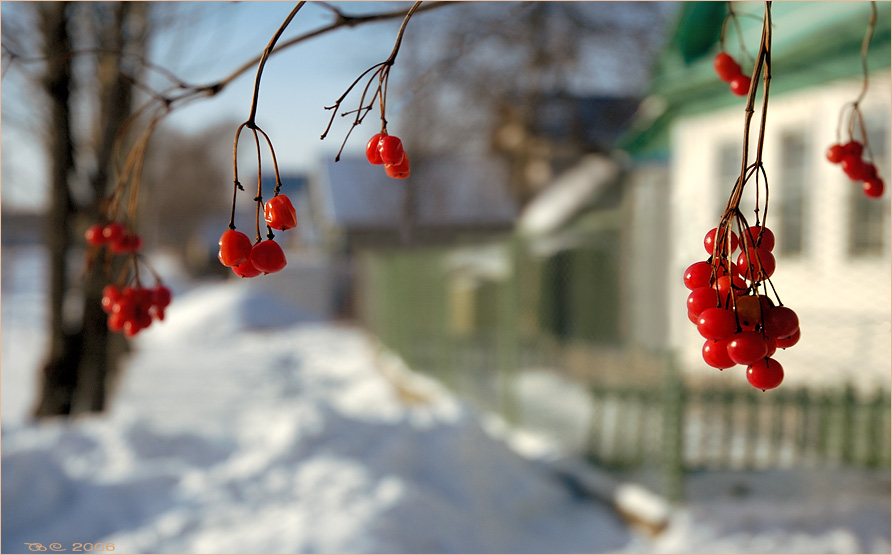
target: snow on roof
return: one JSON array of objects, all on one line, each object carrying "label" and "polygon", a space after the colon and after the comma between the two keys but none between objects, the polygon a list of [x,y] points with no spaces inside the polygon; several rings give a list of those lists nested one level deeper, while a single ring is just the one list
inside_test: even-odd
[{"label": "snow on roof", "polygon": [[517,212],[517,208],[508,188],[508,176],[506,168],[494,161],[485,159],[447,158],[426,159],[413,168],[412,176],[406,180],[396,180],[386,176],[382,167],[370,165],[363,157],[344,158],[337,162],[325,160],[317,185],[325,217],[337,225],[356,228],[367,227],[398,228],[402,217],[408,184],[415,188],[415,216],[418,224],[431,226],[511,224]]}]

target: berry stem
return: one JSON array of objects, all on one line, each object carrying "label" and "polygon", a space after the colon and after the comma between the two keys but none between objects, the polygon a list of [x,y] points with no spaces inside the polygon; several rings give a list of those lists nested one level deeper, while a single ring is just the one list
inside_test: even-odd
[{"label": "berry stem", "polygon": [[258,135],[258,129],[255,127],[251,129],[255,142],[257,161],[257,193],[254,199],[256,206],[255,213],[256,235],[256,242],[261,242],[260,221],[263,204],[262,193],[262,161],[259,136]]},{"label": "berry stem", "polygon": [[302,0],[294,7],[273,36],[262,54],[258,65],[253,92],[252,102],[249,117],[247,123],[249,128],[254,126],[258,101],[261,78],[264,67],[278,40],[299,10],[303,7],[306,2]]}]

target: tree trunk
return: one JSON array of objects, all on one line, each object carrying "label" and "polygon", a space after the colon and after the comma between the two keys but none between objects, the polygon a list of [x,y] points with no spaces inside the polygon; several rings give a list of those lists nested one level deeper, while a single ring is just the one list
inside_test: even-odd
[{"label": "tree trunk", "polygon": [[[129,49],[143,55],[146,34],[147,6],[141,2],[121,2],[111,6],[97,6],[99,42],[104,53],[98,57],[96,80],[98,85],[99,105],[98,119],[94,128],[94,146],[96,153],[96,170],[89,180],[95,200],[85,211],[90,222],[100,222],[104,199],[115,185],[110,171],[114,158],[113,148],[117,133],[131,113],[133,90],[131,82],[122,73],[124,63],[121,53]],[[78,384],[71,413],[104,411],[107,406],[111,383],[117,375],[120,356],[126,349],[126,342],[120,334],[108,333],[107,316],[101,307],[102,288],[110,281],[107,268],[97,260],[88,270],[84,284],[83,329],[83,351],[78,370]],[[117,265],[111,265],[112,276],[116,276],[120,269]]]},{"label": "tree trunk", "polygon": [[[110,382],[115,376],[119,356],[126,348],[126,341],[118,334],[108,333],[106,316],[101,307],[102,288],[110,281],[109,268],[99,258],[87,269],[83,284],[83,315],[79,326],[73,330],[65,321],[64,306],[68,288],[66,259],[74,243],[73,225],[77,210],[72,201],[70,181],[74,171],[74,147],[71,128],[72,76],[71,36],[68,27],[74,5],[47,2],[36,5],[48,65],[43,84],[50,100],[50,140],[48,147],[52,168],[51,201],[47,240],[50,252],[50,357],[44,368],[39,400],[33,412],[36,417],[73,414],[89,411],[101,411],[106,409]],[[100,222],[104,199],[113,187],[113,177],[110,171],[116,134],[130,113],[132,105],[132,83],[122,73],[124,63],[121,53],[130,48],[143,55],[147,29],[147,6],[141,2],[122,2],[115,4],[100,4],[84,7],[92,10],[97,29],[97,41],[104,52],[97,60],[98,110],[94,136],[96,170],[89,180],[95,200],[82,211],[89,222]],[[113,274],[120,269],[112,265]]]},{"label": "tree trunk", "polygon": [[80,333],[70,331],[65,321],[64,304],[67,287],[67,269],[66,258],[71,245],[71,225],[75,211],[69,190],[69,180],[74,172],[74,160],[70,110],[72,82],[71,40],[68,27],[70,6],[67,2],[46,2],[36,6],[43,43],[43,53],[47,60],[46,74],[42,82],[50,104],[48,123],[50,128],[47,147],[50,157],[50,202],[46,242],[48,246],[50,261],[50,309],[49,313],[50,341],[49,359],[43,369],[43,383],[40,399],[35,409],[35,416],[61,415],[70,413],[73,394],[77,384],[77,364],[80,357]]}]

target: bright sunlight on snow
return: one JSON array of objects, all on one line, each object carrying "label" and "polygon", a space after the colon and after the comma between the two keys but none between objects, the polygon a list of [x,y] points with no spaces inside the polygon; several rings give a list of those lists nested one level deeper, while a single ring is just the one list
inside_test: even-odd
[{"label": "bright sunlight on snow", "polygon": [[[608,504],[579,496],[564,485],[542,457],[548,449],[525,449],[526,458],[483,429],[473,411],[435,383],[419,376],[403,376],[395,388],[394,360],[358,328],[308,322],[301,310],[244,280],[198,284],[173,280],[175,298],[165,321],[140,334],[108,415],[33,424],[26,419],[36,384],[34,377],[43,347],[44,285],[32,277],[45,275],[40,251],[4,250],[2,319],[3,552],[28,552],[26,542],[70,546],[74,542],[114,543],[117,552],[188,553],[412,552],[416,553],[505,552],[889,552],[889,478],[844,473],[706,474],[690,479],[690,504],[674,510],[668,529],[653,538],[631,530]],[[620,504],[650,502],[627,486]],[[822,483],[846,481],[849,495],[840,497]]]}]

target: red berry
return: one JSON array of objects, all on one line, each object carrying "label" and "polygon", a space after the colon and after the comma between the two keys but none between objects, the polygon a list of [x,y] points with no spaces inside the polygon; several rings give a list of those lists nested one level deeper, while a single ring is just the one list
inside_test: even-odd
[{"label": "red berry", "polygon": [[85,231],[85,238],[88,244],[92,246],[100,246],[106,243],[107,241],[103,234],[104,226],[100,224],[94,224]]},{"label": "red berry", "polygon": [[395,136],[390,135],[386,135],[380,139],[379,146],[379,150],[380,156],[384,164],[396,165],[402,163],[404,156],[404,151],[402,145],[401,140]]},{"label": "red berry", "polygon": [[835,164],[839,164],[847,153],[844,146],[839,144],[834,144],[827,149],[826,156],[827,160]]},{"label": "red berry", "polygon": [[853,140],[841,145],[845,156],[853,156],[860,159],[863,153],[863,144],[858,141]]},{"label": "red berry", "polygon": [[[714,253],[714,244],[716,237],[717,228],[714,228],[708,232],[704,238],[704,247],[707,253],[711,255]],[[739,247],[739,240],[736,234],[731,230],[730,252],[726,253],[728,254],[732,253]],[[718,253],[724,253],[727,246],[726,236],[723,232],[720,236],[721,244]]]},{"label": "red berry", "polygon": [[694,289],[689,295],[687,302],[688,310],[693,313],[698,317],[705,309],[719,307],[719,298],[716,290],[711,287],[707,286]]},{"label": "red berry", "polygon": [[283,230],[287,230],[296,227],[297,222],[295,209],[287,195],[281,194],[274,197],[265,203],[264,210],[265,220],[268,226],[274,229]]},{"label": "red berry", "polygon": [[772,338],[765,338],[766,350],[766,357],[770,357],[774,355],[777,349],[777,343],[776,339]]},{"label": "red berry", "polygon": [[784,374],[782,366],[776,360],[769,358],[765,358],[747,367],[747,379],[752,386],[764,391],[775,388],[783,381]]},{"label": "red berry", "polygon": [[718,278],[716,282],[716,287],[723,302],[727,302],[732,291],[732,289],[735,296],[740,296],[746,291],[747,287],[745,282],[740,277],[735,275],[736,276],[723,276]]},{"label": "red berry", "polygon": [[741,74],[741,67],[731,56],[724,52],[720,52],[715,56],[713,64],[717,74],[722,81],[729,82],[735,77]]},{"label": "red berry", "polygon": [[781,338],[788,337],[796,332],[799,327],[799,322],[797,314],[790,308],[783,306],[777,306],[770,309],[766,312],[764,323],[766,335],[773,338]]},{"label": "red berry", "polygon": [[235,274],[243,278],[250,278],[255,277],[261,274],[262,272],[253,266],[250,259],[238,265],[231,267]]},{"label": "red berry", "polygon": [[142,238],[136,233],[125,233],[116,239],[111,241],[111,251],[116,254],[125,254],[137,252],[142,248]]},{"label": "red berry", "polygon": [[[763,281],[772,276],[776,268],[776,261],[772,253],[767,250],[758,247],[748,249],[746,253],[742,253],[738,256],[737,263],[738,272],[747,279],[751,281]],[[752,273],[750,270],[750,265],[752,265]],[[747,261],[747,253],[749,259]]]},{"label": "red berry", "polygon": [[712,367],[722,369],[733,367],[736,363],[728,357],[727,350],[728,340],[721,340],[717,341],[711,340],[707,340],[704,344],[702,350],[702,356],[707,365]]},{"label": "red berry", "polygon": [[372,136],[368,142],[366,148],[366,155],[369,162],[374,165],[379,165],[384,164],[379,149],[379,144],[382,138],[386,136],[384,133],[379,133]]},{"label": "red berry", "polygon": [[733,336],[730,340],[727,348],[729,357],[738,364],[749,365],[755,363],[766,356],[767,350],[766,342],[761,333],[752,331],[743,331]]},{"label": "red berry", "polygon": [[751,77],[742,74],[734,77],[729,83],[731,92],[738,96],[746,96],[749,92],[751,84]]},{"label": "red berry", "polygon": [[853,181],[862,181],[870,177],[870,171],[867,165],[861,160],[860,156],[851,155],[847,155],[842,161],[840,165],[844,173]]},{"label": "red berry", "polygon": [[218,258],[224,266],[236,266],[248,260],[252,250],[253,245],[250,239],[246,234],[232,229],[228,229],[222,235],[218,243],[220,247]]},{"label": "red berry", "polygon": [[762,226],[752,226],[748,228],[749,237],[745,238],[748,243],[751,238],[755,245],[755,246],[771,252],[775,246],[775,237],[771,230]]},{"label": "red berry", "polygon": [[697,314],[692,311],[688,310],[687,314],[689,319],[695,326],[698,324],[699,320],[699,314]]},{"label": "red berry", "polygon": [[781,338],[776,338],[776,347],[785,349],[791,347],[797,344],[801,336],[800,328],[796,328],[798,329],[791,335],[787,337]]},{"label": "red berry", "polygon": [[283,269],[286,264],[286,259],[283,251],[279,244],[273,240],[266,240],[254,246],[251,252],[249,260],[256,269],[265,274],[274,273]]},{"label": "red berry", "polygon": [[103,294],[101,302],[101,306],[106,313],[111,313],[114,305],[121,297],[121,292],[118,287],[112,284],[106,285],[103,290]]},{"label": "red berry", "polygon": [[733,311],[722,308],[707,308],[700,313],[697,325],[698,331],[704,338],[714,340],[722,340],[728,338],[735,333],[737,326],[736,318]]},{"label": "red berry", "polygon": [[767,296],[760,295],[748,295],[736,298],[737,317],[739,322],[743,329],[750,331],[754,329],[756,325],[761,324],[767,311],[774,305]]},{"label": "red berry", "polygon": [[702,261],[694,263],[686,269],[684,276],[684,283],[687,288],[691,290],[701,287],[709,286],[712,274],[712,266],[708,262]]},{"label": "red berry", "polygon": [[408,155],[404,154],[402,162],[398,164],[385,164],[385,170],[388,176],[399,179],[409,178],[410,174],[410,164]]},{"label": "red berry", "polygon": [[120,312],[114,312],[109,315],[107,323],[109,330],[115,332],[120,332],[123,330],[125,322],[127,321],[125,315]]},{"label": "red berry", "polygon": [[170,289],[163,285],[158,285],[153,289],[151,291],[152,299],[151,304],[157,308],[162,309],[166,308],[171,303],[172,297]]},{"label": "red berry", "polygon": [[865,195],[871,198],[878,198],[882,196],[884,192],[884,182],[880,177],[875,177],[870,179],[865,180],[863,184],[863,190]]},{"label": "red berry", "polygon": [[119,222],[112,222],[105,225],[103,229],[102,234],[106,241],[106,242],[110,242],[115,241],[125,234],[125,228],[123,224]]}]

